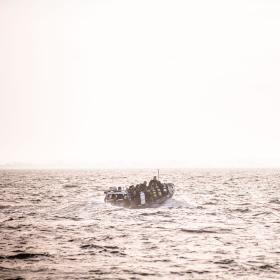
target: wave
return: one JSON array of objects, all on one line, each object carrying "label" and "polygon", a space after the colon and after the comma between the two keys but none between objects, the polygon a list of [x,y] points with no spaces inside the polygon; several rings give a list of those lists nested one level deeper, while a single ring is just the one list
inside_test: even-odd
[{"label": "wave", "polygon": [[85,244],[80,246],[81,249],[95,249],[99,253],[103,253],[116,254],[120,256],[124,256],[126,255],[123,251],[122,249],[117,246],[112,246],[104,245],[104,246],[93,244]]},{"label": "wave", "polygon": [[217,233],[217,231],[210,230],[198,229],[181,229],[182,232],[191,233]]},{"label": "wave", "polygon": [[1,256],[0,255],[0,259],[7,259],[11,260],[16,259],[27,259],[41,257],[47,257],[51,256],[47,253],[31,253],[21,252],[13,255]]},{"label": "wave", "polygon": [[268,202],[271,203],[280,204],[280,200],[278,199],[273,199]]},{"label": "wave", "polygon": [[184,208],[197,208],[197,205],[191,203],[185,200],[180,200],[172,198],[172,199],[167,200],[165,203],[160,206],[163,208],[176,208],[174,209],[179,208],[177,209]]},{"label": "wave", "polygon": [[67,188],[75,188],[80,187],[78,185],[74,184],[66,184],[62,187]]},{"label": "wave", "polygon": [[199,234],[208,233],[225,233],[233,231],[230,229],[219,228],[215,229],[214,227],[214,229],[210,228],[198,229],[188,229],[182,228],[180,229],[182,232],[191,233],[195,233]]}]

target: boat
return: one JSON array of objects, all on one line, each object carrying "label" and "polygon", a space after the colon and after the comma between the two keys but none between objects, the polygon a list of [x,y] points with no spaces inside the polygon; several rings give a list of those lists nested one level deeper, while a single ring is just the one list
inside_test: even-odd
[{"label": "boat", "polygon": [[175,187],[173,183],[160,183],[160,185],[154,187],[147,190],[138,190],[136,194],[133,195],[130,189],[131,188],[113,187],[108,190],[104,192],[105,196],[104,201],[112,205],[117,206],[135,209],[136,208],[154,208],[159,206],[172,197],[175,191]]}]

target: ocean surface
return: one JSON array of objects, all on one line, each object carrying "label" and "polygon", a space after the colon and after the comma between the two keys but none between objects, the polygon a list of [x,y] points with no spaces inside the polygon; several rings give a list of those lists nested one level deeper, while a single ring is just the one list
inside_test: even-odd
[{"label": "ocean surface", "polygon": [[162,170],[160,179],[164,182],[173,182],[176,188],[174,197],[163,205],[157,208],[134,210],[116,207],[104,204],[104,191],[112,186],[126,186],[150,180],[157,170],[52,170],[30,171],[2,170],[0,174],[0,279],[280,279],[280,170]]}]

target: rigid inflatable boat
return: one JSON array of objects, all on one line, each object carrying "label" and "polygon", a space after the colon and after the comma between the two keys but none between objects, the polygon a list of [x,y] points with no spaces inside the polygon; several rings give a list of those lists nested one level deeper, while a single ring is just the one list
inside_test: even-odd
[{"label": "rigid inflatable boat", "polygon": [[142,188],[136,189],[117,187],[110,188],[109,190],[104,192],[105,196],[104,202],[112,205],[124,207],[129,208],[147,208],[151,207],[152,208],[157,207],[172,197],[174,193],[175,189],[174,184],[170,183],[160,183],[159,185],[152,187]]}]

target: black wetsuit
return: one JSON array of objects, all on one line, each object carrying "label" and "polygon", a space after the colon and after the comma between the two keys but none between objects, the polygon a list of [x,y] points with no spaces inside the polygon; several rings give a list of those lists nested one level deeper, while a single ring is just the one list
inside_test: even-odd
[{"label": "black wetsuit", "polygon": [[159,197],[163,196],[162,195],[162,186],[161,182],[155,179],[154,179],[149,182],[149,186],[151,189],[151,190],[156,192],[156,196]]}]

